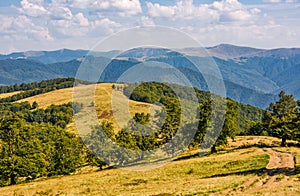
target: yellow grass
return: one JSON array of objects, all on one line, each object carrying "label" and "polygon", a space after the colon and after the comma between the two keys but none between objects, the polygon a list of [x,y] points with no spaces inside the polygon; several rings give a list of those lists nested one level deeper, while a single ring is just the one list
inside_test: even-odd
[{"label": "yellow grass", "polygon": [[[155,112],[161,108],[155,105],[129,100],[122,92],[117,90],[113,91],[111,83],[102,83],[95,85],[84,85],[76,87],[74,100],[73,98],[74,94],[74,89],[72,88],[62,89],[38,95],[17,101],[22,102],[27,101],[31,104],[35,101],[37,102],[40,108],[46,108],[52,104],[58,105],[70,102],[73,100],[76,102],[79,102],[83,104],[85,109],[81,112],[81,116],[86,120],[84,121],[89,121],[91,110],[95,110],[99,121],[107,120],[114,123],[115,130],[119,130],[126,125],[135,113],[151,113],[153,117]],[[69,130],[76,130],[74,122],[68,125]],[[95,107],[89,107],[93,101]],[[122,86],[121,83],[117,85]]]},{"label": "yellow grass", "polygon": [[20,93],[22,91],[15,91],[17,92],[6,93],[0,94],[0,99],[3,98],[9,97],[16,94]]},{"label": "yellow grass", "polygon": [[[264,153],[256,149],[244,149],[226,154],[194,158],[172,162],[159,168],[142,172],[133,171],[122,169],[113,169],[89,173],[62,177],[58,177],[46,180],[39,180],[35,182],[8,187],[0,188],[2,195],[32,195],[36,194],[45,195],[133,195],[147,195],[170,194],[174,195],[185,194],[205,194],[217,192],[229,188],[233,188],[254,176],[254,174],[243,175],[236,173],[236,169],[245,170],[252,170],[252,165],[260,157],[265,157]],[[230,163],[238,163],[249,159],[249,165],[247,160],[244,165],[234,166],[231,168],[226,168],[226,165],[233,165]],[[262,167],[266,165],[266,161],[259,163]],[[217,174],[222,174],[225,176],[212,176]]]}]

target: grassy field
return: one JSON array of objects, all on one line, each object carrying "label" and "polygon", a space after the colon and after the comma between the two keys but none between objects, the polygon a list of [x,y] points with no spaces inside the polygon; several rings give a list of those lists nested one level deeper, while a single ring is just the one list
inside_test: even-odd
[{"label": "grassy field", "polygon": [[16,94],[20,93],[22,91],[15,91],[17,92],[6,93],[0,94],[0,99],[3,98],[9,97]]},{"label": "grassy field", "polygon": [[0,188],[2,195],[149,195],[186,194],[190,195],[210,193],[214,193],[229,188],[233,188],[246,181],[267,165],[269,156],[255,148],[249,149],[244,149],[224,154],[218,154],[201,157],[187,159],[183,160],[173,161],[157,169],[141,172],[132,171],[124,169],[113,169],[96,172],[60,177],[23,184],[10,187]]},{"label": "grassy field", "polygon": [[[100,122],[104,120],[107,120],[114,123],[115,130],[117,131],[124,127],[127,123],[132,117],[136,113],[149,113],[154,115],[155,111],[160,110],[160,107],[155,105],[130,100],[125,96],[123,95],[122,91],[113,91],[112,86],[114,84],[106,83],[95,85],[83,85],[77,88],[76,87],[76,92],[80,92],[80,97],[77,96],[73,99],[74,93],[74,89],[70,88],[58,90],[20,100],[17,102],[22,102],[27,101],[32,104],[35,100],[37,102],[40,108],[46,108],[52,104],[58,105],[70,102],[74,100],[81,103],[85,106],[86,110],[82,111],[82,116],[87,119],[84,121],[89,121],[90,107],[87,107],[93,103],[97,116]],[[74,122],[68,125],[69,130],[76,130]]]}]

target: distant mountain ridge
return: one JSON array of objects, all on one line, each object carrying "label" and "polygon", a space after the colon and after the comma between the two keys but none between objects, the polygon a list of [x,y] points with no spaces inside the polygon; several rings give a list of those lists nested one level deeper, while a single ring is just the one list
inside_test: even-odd
[{"label": "distant mountain ridge", "polygon": [[[83,59],[87,57],[91,59],[94,65],[109,63],[100,79],[102,81],[108,81],[113,82],[117,80],[120,74],[139,63],[155,61],[168,64],[175,67],[186,75],[190,76],[193,81],[195,86],[205,88],[205,82],[200,75],[205,73],[207,68],[205,62],[212,59],[217,64],[222,76],[226,86],[228,96],[235,100],[261,107],[266,107],[266,103],[273,101],[280,90],[284,90],[293,95],[298,99],[300,98],[300,48],[263,49],[259,49],[248,47],[242,47],[226,44],[222,44],[214,47],[200,48],[187,48],[175,50],[160,48],[137,48],[123,52],[117,50],[106,52],[90,52],[86,50],[71,50],[65,49],[53,51],[34,51],[14,53],[6,55],[0,55],[0,85],[9,85],[17,83],[25,83],[60,77],[75,77],[78,69]],[[202,67],[203,73],[198,74],[197,69],[188,59],[198,62]],[[110,58],[117,56],[114,60],[110,62]],[[259,99],[255,101],[255,96]]]},{"label": "distant mountain ridge", "polygon": [[119,53],[119,51],[115,50],[110,51],[106,52],[94,52],[87,50],[77,50],[63,49],[59,49],[61,50],[47,51],[35,51],[17,52],[5,55],[0,55],[0,60],[13,59],[21,59],[34,60],[47,64],[61,62],[67,62],[76,59],[85,57],[87,55],[92,55],[98,57],[113,57]]}]

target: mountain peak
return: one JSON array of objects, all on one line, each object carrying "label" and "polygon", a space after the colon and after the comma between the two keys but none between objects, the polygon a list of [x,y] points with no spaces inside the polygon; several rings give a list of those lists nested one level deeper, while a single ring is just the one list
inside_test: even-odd
[{"label": "mountain peak", "polygon": [[208,52],[214,56],[215,56],[223,58],[238,58],[244,56],[251,56],[255,54],[259,53],[266,50],[253,48],[251,47],[241,46],[237,46],[229,44],[221,44],[216,46],[210,47],[207,48]]}]

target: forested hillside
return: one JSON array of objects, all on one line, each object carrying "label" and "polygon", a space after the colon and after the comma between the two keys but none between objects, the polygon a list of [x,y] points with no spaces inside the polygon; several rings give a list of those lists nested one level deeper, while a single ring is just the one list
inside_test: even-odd
[{"label": "forested hillside", "polygon": [[[51,105],[44,109],[39,108],[37,101],[30,104],[28,102],[18,103],[13,102],[25,97],[34,96],[33,92],[44,93],[58,89],[71,87],[75,80],[71,78],[62,78],[43,82],[1,87],[2,92],[16,92],[18,93],[1,99],[0,106],[0,172],[4,175],[0,177],[1,186],[11,185],[17,183],[30,181],[36,178],[71,174],[85,165],[96,166],[102,169],[106,166],[128,166],[153,162],[163,159],[174,159],[184,151],[195,149],[204,148],[212,153],[218,152],[218,147],[228,145],[228,138],[234,139],[238,135],[271,135],[282,139],[282,145],[286,145],[286,140],[290,139],[299,140],[299,111],[300,101],[294,100],[293,96],[281,92],[279,101],[270,105],[267,111],[252,106],[239,103],[229,99],[225,99],[206,91],[202,91],[196,88],[180,86],[181,85],[153,82],[146,82],[138,84],[118,84],[110,85],[112,90],[121,91],[132,100],[159,105],[163,109],[152,115],[144,112],[136,112],[124,127],[116,130],[114,122],[102,115],[98,116],[102,122],[98,125],[91,127],[91,131],[80,138],[78,133],[68,130],[68,126],[73,120],[73,116],[82,113],[85,107],[93,108],[95,103],[101,106],[101,102],[96,101],[86,106],[82,102],[57,105]],[[215,133],[217,122],[223,122],[219,133]],[[284,118],[279,111],[285,111],[284,115],[290,118]],[[83,86],[90,83],[79,81]],[[192,111],[196,111],[196,116],[191,115]],[[224,119],[221,117],[224,110]],[[220,103],[225,102],[225,107]]]}]

